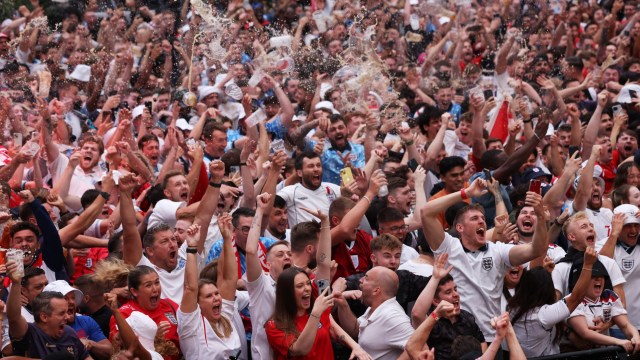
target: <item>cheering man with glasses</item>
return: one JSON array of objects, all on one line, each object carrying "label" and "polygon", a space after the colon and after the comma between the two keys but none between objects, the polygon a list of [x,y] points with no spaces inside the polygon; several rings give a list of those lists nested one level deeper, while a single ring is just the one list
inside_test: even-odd
[{"label": "cheering man with glasses", "polygon": [[[412,259],[419,257],[418,252],[413,248],[405,244],[413,242],[413,234],[409,232],[409,226],[405,222],[405,217],[403,213],[396,209],[389,207],[385,207],[378,214],[377,220],[378,224],[378,231],[379,235],[386,234],[392,235],[402,242],[402,247],[400,261],[398,265],[402,264]],[[411,236],[411,240],[407,238]]]}]

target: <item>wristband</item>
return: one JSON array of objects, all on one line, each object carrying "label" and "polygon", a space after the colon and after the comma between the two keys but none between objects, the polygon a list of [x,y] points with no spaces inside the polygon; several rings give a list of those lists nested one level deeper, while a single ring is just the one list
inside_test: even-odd
[{"label": "wristband", "polygon": [[211,181],[210,183],[209,181],[209,186],[216,188],[221,188],[222,183],[218,183]]},{"label": "wristband", "polygon": [[464,188],[460,190],[460,192],[462,200],[467,200],[468,198],[468,197]]},{"label": "wristband", "polygon": [[101,196],[107,201],[109,201],[110,197],[110,194],[107,192],[103,192],[105,191],[101,192],[100,191],[100,196]]},{"label": "wristband", "polygon": [[319,321],[320,319],[320,317],[312,313],[309,314],[310,317],[314,317],[318,319]]},{"label": "wristband", "polygon": [[189,253],[193,254],[197,254],[197,247],[188,246],[186,250],[186,253],[189,254]]},{"label": "wristband", "polygon": [[241,162],[239,165],[240,167],[245,166],[247,166],[247,163],[245,162]]},{"label": "wristband", "polygon": [[436,321],[438,321],[440,317],[437,315],[435,311],[433,311],[430,316]]},{"label": "wristband", "polygon": [[367,200],[369,203],[370,204],[371,204],[371,200],[368,196],[364,195],[362,198]]},{"label": "wristband", "polygon": [[523,120],[524,125],[525,124],[530,123],[532,123],[532,120],[530,119],[528,120]]},{"label": "wristband", "polygon": [[404,142],[405,147],[406,146],[410,146],[414,144],[414,140],[409,140],[411,141]]}]

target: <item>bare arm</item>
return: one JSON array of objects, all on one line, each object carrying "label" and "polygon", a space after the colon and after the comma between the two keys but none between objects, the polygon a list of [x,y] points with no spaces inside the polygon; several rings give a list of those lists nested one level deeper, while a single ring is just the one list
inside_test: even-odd
[{"label": "bare arm", "polygon": [[123,231],[123,258],[126,263],[136,267],[143,255],[142,250],[142,240],[137,228],[136,223],[135,211],[131,194],[132,189],[135,185],[135,181],[133,177],[129,175],[119,178],[119,185],[121,194],[120,207]]}]

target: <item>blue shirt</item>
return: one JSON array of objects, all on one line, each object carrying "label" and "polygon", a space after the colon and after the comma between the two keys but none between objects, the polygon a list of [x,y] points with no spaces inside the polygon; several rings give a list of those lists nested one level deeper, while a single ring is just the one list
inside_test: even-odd
[{"label": "blue shirt", "polygon": [[[340,155],[336,149],[332,148],[331,143],[327,140],[325,143],[324,150],[321,156],[323,170],[322,181],[340,185],[341,181],[340,170],[344,168],[345,166]],[[344,157],[348,153],[349,153],[351,165],[357,168],[364,168],[365,164],[365,154],[363,145],[348,142],[346,148],[341,152]],[[315,141],[308,141],[307,149],[312,150],[317,142]]]},{"label": "blue shirt", "polygon": [[[216,241],[212,247],[209,252],[205,261],[206,265],[207,264],[216,259],[218,259],[223,249],[223,239]],[[240,260],[240,264],[243,274],[247,273],[246,272],[246,254],[238,248],[238,255]],[[266,249],[269,249],[277,240],[272,239],[264,237],[260,237],[260,242],[264,245]]]},{"label": "blue shirt", "polygon": [[284,139],[288,131],[288,130],[284,125],[283,123],[280,115],[279,115],[271,121],[266,123],[266,128],[267,132],[271,132],[275,134],[276,139]]},{"label": "blue shirt", "polygon": [[94,319],[89,316],[79,315],[78,314],[75,316],[75,320],[72,324],[68,325],[75,330],[79,338],[86,338],[92,341],[97,342],[104,340],[106,338],[103,332],[98,324]]}]

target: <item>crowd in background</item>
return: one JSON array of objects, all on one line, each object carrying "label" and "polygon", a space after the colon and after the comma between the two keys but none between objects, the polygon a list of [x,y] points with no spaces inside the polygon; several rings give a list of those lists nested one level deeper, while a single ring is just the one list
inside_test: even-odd
[{"label": "crowd in background", "polygon": [[228,0],[30,0],[6,9],[0,27],[0,291],[2,357],[52,359],[520,359],[617,345],[631,354],[640,351],[640,189],[640,13],[637,0],[312,0],[308,1]]}]

